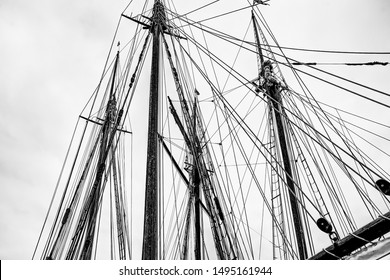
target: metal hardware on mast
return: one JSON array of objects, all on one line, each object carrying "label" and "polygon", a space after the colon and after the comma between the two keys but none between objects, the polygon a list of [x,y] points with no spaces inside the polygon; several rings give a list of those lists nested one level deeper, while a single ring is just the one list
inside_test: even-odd
[{"label": "metal hardware on mast", "polygon": [[148,134],[147,157],[146,183],[145,196],[144,227],[143,240],[142,259],[147,260],[154,260],[158,259],[158,171],[158,126],[159,104],[159,72],[160,50],[160,36],[165,26],[165,14],[164,7],[160,0],[155,0],[153,11],[152,21],[150,31],[153,35],[152,59],[150,89],[149,112],[149,123]]}]

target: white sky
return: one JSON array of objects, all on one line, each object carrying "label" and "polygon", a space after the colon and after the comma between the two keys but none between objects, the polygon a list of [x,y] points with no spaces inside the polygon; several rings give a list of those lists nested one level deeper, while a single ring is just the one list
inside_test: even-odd
[{"label": "white sky", "polygon": [[[34,0],[0,0],[0,128],[0,259],[30,259],[56,182],[77,117],[98,82],[119,16],[129,1]],[[271,5],[262,9],[273,32],[282,46],[319,49],[331,49],[355,51],[390,51],[390,2],[386,0],[365,1],[361,0],[321,1],[300,0],[292,1],[271,0]],[[339,66],[339,70],[354,80],[390,93],[390,66],[384,67],[379,66],[355,69]],[[335,56],[334,60],[327,58],[330,62],[343,62],[390,61],[390,57],[347,57]],[[316,54],[306,54],[306,61],[322,61]],[[297,52],[286,52],[293,58]],[[228,6],[229,0],[220,0]],[[250,16],[249,9],[245,15]],[[246,1],[240,0],[244,6]]]}]

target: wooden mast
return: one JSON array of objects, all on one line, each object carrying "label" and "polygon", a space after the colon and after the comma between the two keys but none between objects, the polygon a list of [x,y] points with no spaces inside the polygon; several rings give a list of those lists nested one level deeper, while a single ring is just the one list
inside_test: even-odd
[{"label": "wooden mast", "polygon": [[287,186],[288,188],[289,200],[292,213],[295,232],[298,247],[299,257],[301,259],[307,259],[307,250],[300,211],[298,202],[297,198],[296,187],[293,178],[292,168],[291,164],[291,160],[289,155],[284,125],[281,113],[282,111],[282,100],[280,95],[278,86],[275,84],[269,87],[266,87],[268,96],[270,100],[271,106],[276,122],[276,127],[279,140],[279,143],[283,161],[284,171],[286,175]]},{"label": "wooden mast", "polygon": [[[192,179],[194,190],[194,208],[195,224],[194,222],[195,230],[195,260],[201,260],[201,223],[200,218],[201,214],[200,209],[200,184],[201,180],[198,168],[196,164],[194,164]],[[197,117],[196,113],[197,107],[197,100],[196,96],[194,100],[193,113],[193,137],[194,142],[197,141],[196,137],[197,133],[197,129],[196,127],[197,123],[196,121]],[[192,156],[198,156],[196,153]]]},{"label": "wooden mast", "polygon": [[152,23],[150,31],[153,35],[152,57],[149,108],[149,121],[147,153],[147,164],[146,177],[145,200],[144,225],[142,259],[147,260],[154,260],[158,259],[158,133],[159,97],[159,73],[160,51],[160,36],[165,25],[165,13],[163,4],[159,0],[155,0],[153,10]]},{"label": "wooden mast", "polygon": [[258,58],[260,66],[259,69],[259,82],[260,84],[260,75],[264,80],[264,84],[258,86],[263,88],[268,98],[270,109],[274,116],[276,124],[276,133],[278,137],[279,143],[288,190],[290,206],[292,214],[295,233],[298,248],[299,258],[304,260],[308,257],[303,225],[296,193],[296,188],[293,177],[291,161],[289,154],[286,136],[286,132],[283,120],[282,111],[283,113],[282,99],[280,93],[280,84],[275,80],[266,74],[264,70],[267,66],[271,75],[273,75],[271,61],[265,61],[263,56],[257,27],[257,23],[252,11],[252,17],[258,54]]}]

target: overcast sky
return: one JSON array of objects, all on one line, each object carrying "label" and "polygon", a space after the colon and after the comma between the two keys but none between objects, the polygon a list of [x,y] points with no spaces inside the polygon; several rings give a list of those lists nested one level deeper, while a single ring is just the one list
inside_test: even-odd
[{"label": "overcast sky", "polygon": [[[0,259],[30,259],[32,255],[55,185],[72,131],[79,114],[98,82],[119,16],[128,3],[124,0],[118,1],[36,0],[0,0],[0,128]],[[263,9],[271,27],[280,44],[292,47],[357,51],[390,51],[390,2],[386,0],[365,1],[361,0],[322,1],[304,0],[290,1],[272,0],[270,6]],[[354,70],[349,73],[354,79],[390,93],[390,66],[366,69],[361,76]],[[378,60],[389,61],[390,57],[354,58],[337,56],[337,62]],[[318,60],[314,53],[306,59]],[[230,0],[220,0],[228,5]],[[244,6],[246,1],[240,0]]]}]

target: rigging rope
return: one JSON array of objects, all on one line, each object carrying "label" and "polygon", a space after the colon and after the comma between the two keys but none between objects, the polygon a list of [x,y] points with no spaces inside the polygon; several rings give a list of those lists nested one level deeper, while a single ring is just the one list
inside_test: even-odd
[{"label": "rigging rope", "polygon": [[[219,61],[218,64],[223,68],[231,69],[232,71],[242,78],[245,79],[245,78],[236,71],[229,66],[218,58],[215,54],[205,51],[210,55],[217,61]],[[380,102],[364,96],[347,89],[340,86],[335,85],[336,84],[330,83],[332,84],[336,86],[344,89],[348,91],[358,95],[362,97],[370,100],[374,102],[390,108],[390,105],[385,104]],[[198,44],[199,43],[194,41],[193,43],[197,45],[203,52],[204,50],[203,49],[204,47]],[[326,82],[331,83],[323,79],[316,77],[319,79]],[[324,137],[323,133],[322,136],[323,137],[327,140],[330,141],[328,138]],[[312,127],[310,128],[318,132],[315,128]],[[300,117],[299,117],[294,114],[298,119],[300,119]],[[305,122],[307,126],[308,124],[308,123],[303,121],[304,124]],[[345,152],[345,150],[341,148],[342,151]],[[313,75],[306,73],[307,74],[313,76]],[[301,70],[296,69],[299,71]],[[338,148],[340,148],[339,145]]]},{"label": "rigging rope", "polygon": [[[189,24],[193,25],[197,24],[214,19],[220,17],[232,14],[246,9],[254,7],[252,6],[254,5],[250,5],[248,6],[247,6],[240,8],[224,13],[214,16],[201,20],[191,23]],[[182,25],[181,28],[186,26],[188,25]]]},{"label": "rigging rope", "polygon": [[390,55],[390,52],[379,52],[355,51],[350,51],[330,50],[322,50],[316,49],[298,48],[294,47],[278,46],[270,45],[270,47],[280,48],[285,49],[298,51],[313,52],[327,53],[340,54],[362,55]]},{"label": "rigging rope", "polygon": [[[365,95],[361,94],[331,82],[309,73],[299,69],[292,67],[292,65],[289,61],[293,61],[297,63],[300,63],[294,59],[287,57],[285,54],[281,55],[270,50],[268,50],[272,53],[276,55],[281,56],[288,59],[288,63],[284,63],[276,60],[276,62],[290,68],[305,74],[321,81],[329,84],[368,100],[386,107],[390,108],[390,106],[386,104],[365,96]],[[390,97],[390,94],[364,85],[331,73],[318,68],[313,67],[310,65],[306,65],[315,70],[334,77],[373,91]],[[229,40],[226,38],[235,38],[224,33],[216,30],[206,26],[202,25],[202,29],[210,34],[228,42],[246,49],[251,52],[255,53],[255,51],[247,48],[241,45],[236,44],[236,43]],[[209,29],[215,31],[213,32],[207,31],[205,27]],[[235,40],[242,42],[244,40],[238,39]],[[194,24],[193,27],[200,28]],[[183,32],[182,30],[179,31]],[[280,47],[277,48],[281,49]],[[250,44],[253,45],[253,43]],[[188,34],[183,34],[186,35]]]},{"label": "rigging rope", "polygon": [[[229,111],[229,113],[233,116],[237,117],[239,118],[235,120],[239,123],[246,126],[246,127],[248,131],[250,131],[252,135],[254,135],[253,131],[247,126],[245,124],[245,123],[241,117],[237,115],[236,114],[234,108],[230,108]],[[223,96],[218,91],[213,84],[208,78],[205,74],[204,77],[204,78],[208,80],[211,86],[212,84],[214,88],[214,92],[218,93],[218,97],[222,100],[224,100]],[[232,106],[225,100],[223,103],[225,104],[226,108],[228,108]],[[259,148],[257,149],[262,150],[258,146],[256,142],[252,142]],[[217,59],[219,58],[214,55],[212,56]],[[312,217],[311,217],[314,222],[316,220]],[[261,145],[264,146],[264,144],[260,142]],[[200,71],[201,73],[201,69],[197,69]],[[230,69],[230,68],[228,65],[227,67]],[[265,146],[264,148],[267,150],[267,149]],[[224,62],[220,62],[223,63],[224,65]],[[263,99],[264,98],[260,97],[261,98]],[[250,136],[249,133],[248,136]],[[309,215],[311,214],[309,213],[308,213]],[[256,136],[255,138],[257,139]],[[246,131],[245,129],[244,131]],[[305,195],[304,193],[303,195]],[[314,207],[315,209],[315,206]]]},{"label": "rigging rope", "polygon": [[389,62],[385,62],[373,61],[372,62],[358,63],[338,63],[326,62],[328,63],[322,62],[293,62],[290,64],[295,65],[302,65],[306,66],[313,65],[337,65],[356,66],[372,66],[377,65],[386,66],[390,63]]}]

